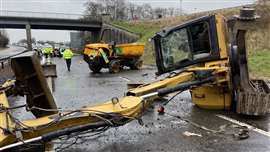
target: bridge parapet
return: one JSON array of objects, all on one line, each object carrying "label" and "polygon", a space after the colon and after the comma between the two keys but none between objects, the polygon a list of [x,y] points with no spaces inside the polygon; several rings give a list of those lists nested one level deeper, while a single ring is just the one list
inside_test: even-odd
[{"label": "bridge parapet", "polygon": [[[48,18],[65,19],[79,19],[83,18],[83,15],[81,14],[75,14],[59,13],[43,12],[21,11],[15,11],[3,10],[1,11],[0,12],[0,16],[11,17],[20,17],[37,18]],[[92,18],[101,19],[101,17],[90,17]]]}]

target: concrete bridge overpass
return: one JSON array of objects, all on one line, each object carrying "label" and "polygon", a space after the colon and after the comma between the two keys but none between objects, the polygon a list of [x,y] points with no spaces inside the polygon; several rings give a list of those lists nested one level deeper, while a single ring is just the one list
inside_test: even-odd
[{"label": "concrete bridge overpass", "polygon": [[67,30],[86,31],[96,31],[101,29],[102,27],[102,20],[95,19],[91,20],[73,19],[67,19],[53,18],[49,18],[25,17],[5,16],[0,16],[0,28],[6,28],[25,29],[26,25],[30,25],[32,30],[33,29],[46,29],[63,30]]},{"label": "concrete bridge overpass", "polygon": [[0,13],[0,28],[19,29],[26,29],[26,33],[28,45],[28,49],[32,51],[31,38],[31,29],[37,29],[60,30],[86,31],[91,32],[91,41],[95,42],[99,39],[101,35],[103,30],[106,29],[105,37],[109,41],[113,39],[120,43],[121,41],[125,42],[129,42],[136,41],[139,37],[135,34],[120,28],[107,24],[102,21],[102,17],[89,17],[89,15],[87,20],[83,20],[83,15],[77,14],[69,14],[55,13],[27,12],[5,11]]}]

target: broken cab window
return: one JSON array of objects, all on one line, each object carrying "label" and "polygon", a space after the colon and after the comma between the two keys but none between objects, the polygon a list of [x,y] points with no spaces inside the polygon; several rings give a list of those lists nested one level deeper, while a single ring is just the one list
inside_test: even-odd
[{"label": "broken cab window", "polygon": [[161,38],[161,51],[163,62],[164,69],[165,68],[170,68],[191,61],[204,58],[210,56],[211,47],[209,30],[209,26],[208,22],[204,21],[202,22],[196,23],[183,28],[174,30],[172,31],[164,37]]},{"label": "broken cab window", "polygon": [[193,60],[195,60],[201,58],[206,57],[210,55],[210,51],[211,49],[210,44],[209,27],[208,22],[203,22],[190,26],[190,30],[191,38],[192,44],[191,42],[192,48]]},{"label": "broken cab window", "polygon": [[171,67],[175,65],[177,63],[184,60],[189,60],[187,59],[191,57],[190,44],[189,46],[188,34],[187,29],[183,28],[172,32],[172,33],[165,37],[161,39],[161,47],[163,58],[163,64],[165,68]]}]

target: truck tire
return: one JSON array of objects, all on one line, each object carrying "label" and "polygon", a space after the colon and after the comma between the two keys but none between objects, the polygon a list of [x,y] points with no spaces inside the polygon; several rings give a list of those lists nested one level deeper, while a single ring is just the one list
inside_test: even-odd
[{"label": "truck tire", "polygon": [[109,67],[109,72],[112,73],[116,73],[120,72],[121,68],[121,64],[119,60],[112,60],[111,62],[110,60]]},{"label": "truck tire", "polygon": [[89,62],[89,69],[94,73],[99,73],[102,68],[100,65],[93,63],[90,64]]},{"label": "truck tire", "polygon": [[138,70],[142,68],[143,62],[142,60],[138,60],[134,62],[130,67],[132,70]]}]

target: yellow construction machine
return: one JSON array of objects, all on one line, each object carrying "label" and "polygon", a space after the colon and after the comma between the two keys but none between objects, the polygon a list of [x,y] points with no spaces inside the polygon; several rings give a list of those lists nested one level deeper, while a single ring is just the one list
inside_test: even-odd
[{"label": "yellow construction machine", "polygon": [[143,61],[139,58],[143,55],[144,51],[144,44],[142,43],[134,43],[120,44],[116,45],[113,41],[111,44],[105,43],[98,43],[88,44],[85,46],[84,53],[84,58],[85,62],[89,65],[89,69],[95,73],[99,72],[103,68],[108,68],[110,73],[116,73],[120,71],[125,66],[126,66],[134,70],[138,70],[142,67]]},{"label": "yellow construction machine", "polygon": [[[158,97],[162,97],[171,93],[189,90],[192,96],[192,100],[194,104],[202,108],[209,109],[232,110],[240,114],[251,115],[264,115],[269,112],[270,106],[270,90],[268,85],[262,80],[250,80],[249,77],[245,44],[245,22],[235,18],[230,21],[230,28],[227,27],[227,20],[221,15],[216,14],[206,16],[193,20],[172,28],[162,30],[153,37],[154,46],[156,54],[156,61],[158,69],[157,75],[166,74],[168,75],[157,81],[142,85],[128,91],[124,97],[117,98],[113,98],[105,103],[94,106],[85,107],[75,110],[58,110],[51,95],[48,91],[48,87],[43,83],[44,79],[42,73],[38,64],[33,64],[36,57],[32,53],[12,58],[12,66],[16,75],[16,82],[9,82],[1,87],[0,98],[1,105],[0,120],[0,150],[9,150],[33,143],[45,143],[62,136],[88,132],[99,132],[108,128],[121,126],[133,120],[139,120],[145,109],[155,101]],[[36,116],[36,119],[20,121],[13,117],[10,111],[19,107],[10,107],[5,92],[9,90],[27,96],[26,108]]]}]

